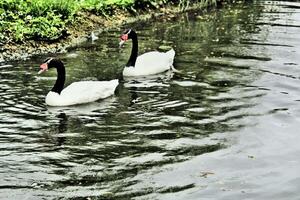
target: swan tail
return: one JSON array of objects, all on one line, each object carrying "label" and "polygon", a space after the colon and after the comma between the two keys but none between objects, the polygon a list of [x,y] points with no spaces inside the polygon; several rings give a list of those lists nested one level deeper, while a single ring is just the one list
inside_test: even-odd
[{"label": "swan tail", "polygon": [[117,79],[112,80],[110,81],[111,83],[112,88],[116,89],[115,88],[119,85],[119,80]]},{"label": "swan tail", "polygon": [[167,50],[166,55],[168,55],[168,56],[172,62],[173,62],[175,55],[175,53],[174,49],[172,49],[168,51]]},{"label": "swan tail", "polygon": [[172,64],[170,67],[170,70],[176,73],[182,74],[180,73],[183,73],[179,70],[175,69],[175,68]]},{"label": "swan tail", "polygon": [[175,53],[174,49],[172,49],[167,52],[166,53],[170,59],[170,70],[176,73],[180,73],[182,72],[176,69],[175,68],[173,64],[175,55]]}]

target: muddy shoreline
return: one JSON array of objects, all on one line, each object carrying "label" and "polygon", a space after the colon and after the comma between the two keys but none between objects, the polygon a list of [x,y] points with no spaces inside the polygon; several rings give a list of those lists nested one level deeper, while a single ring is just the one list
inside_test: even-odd
[{"label": "muddy shoreline", "polygon": [[209,8],[202,8],[198,5],[193,5],[184,11],[180,10],[178,6],[169,5],[162,8],[155,10],[140,11],[134,17],[133,15],[123,11],[117,11],[115,15],[111,16],[110,18],[106,18],[102,16],[98,16],[90,13],[79,13],[79,20],[71,26],[68,27],[68,37],[54,42],[38,41],[27,41],[21,44],[6,44],[0,47],[0,63],[12,61],[26,60],[33,56],[51,54],[67,53],[69,49],[73,49],[79,46],[91,38],[91,32],[95,32],[96,35],[104,31],[117,28],[139,22],[151,20],[160,20],[164,19],[169,20],[175,18],[181,13],[195,11],[200,12],[205,11]]}]

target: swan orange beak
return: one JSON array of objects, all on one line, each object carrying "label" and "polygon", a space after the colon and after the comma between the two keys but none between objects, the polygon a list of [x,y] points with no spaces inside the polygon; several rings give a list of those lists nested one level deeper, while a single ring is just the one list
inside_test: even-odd
[{"label": "swan orange beak", "polygon": [[48,70],[48,64],[46,63],[44,63],[40,65],[40,71],[37,73],[40,74]]}]

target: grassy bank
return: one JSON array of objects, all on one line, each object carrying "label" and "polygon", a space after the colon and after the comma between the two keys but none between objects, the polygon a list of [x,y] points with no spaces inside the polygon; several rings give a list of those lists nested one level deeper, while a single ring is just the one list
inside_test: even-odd
[{"label": "grassy bank", "polygon": [[[216,5],[218,0],[2,0],[0,3],[0,45],[9,44],[21,44],[27,41],[42,41],[53,42],[68,37],[69,33],[68,29],[74,24],[79,22],[84,18],[83,13],[90,13],[95,15],[107,17],[108,18],[120,10],[129,12],[133,15],[142,10],[157,9],[167,4],[177,4],[179,9],[183,10],[191,5],[189,4],[197,3],[203,6],[212,5]],[[227,0],[222,0],[223,2]]]}]

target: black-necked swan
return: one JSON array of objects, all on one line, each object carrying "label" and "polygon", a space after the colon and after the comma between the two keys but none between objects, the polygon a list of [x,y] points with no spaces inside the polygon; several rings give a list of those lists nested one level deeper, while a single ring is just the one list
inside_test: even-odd
[{"label": "black-necked swan", "polygon": [[175,54],[175,51],[172,49],[166,52],[151,51],[138,56],[138,40],[137,35],[135,31],[131,29],[124,31],[123,33],[120,37],[121,41],[119,45],[122,46],[128,39],[132,39],[132,49],[130,57],[123,71],[123,76],[138,76],[151,75],[161,73],[170,69],[176,71],[177,71],[173,66],[173,62]]},{"label": "black-necked swan", "polygon": [[114,92],[118,84],[118,80],[117,79],[109,81],[85,81],[75,82],[70,85],[64,89],[65,75],[65,69],[64,65],[61,60],[53,58],[49,58],[44,61],[44,63],[40,65],[40,71],[37,73],[40,74],[52,68],[57,68],[57,78],[53,88],[51,90],[47,95],[45,100],[47,105],[52,106],[67,106],[92,102],[97,100],[106,98],[114,94]]}]

